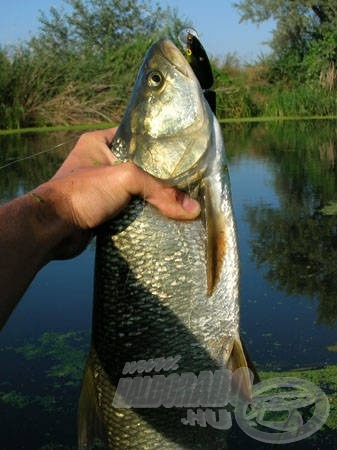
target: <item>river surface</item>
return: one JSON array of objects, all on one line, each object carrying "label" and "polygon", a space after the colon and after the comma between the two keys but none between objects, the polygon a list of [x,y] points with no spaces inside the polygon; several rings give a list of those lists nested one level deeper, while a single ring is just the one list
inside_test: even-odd
[{"label": "river surface", "polygon": [[[258,371],[314,370],[337,366],[337,208],[333,208],[337,200],[337,137],[335,121],[290,122],[224,126],[224,131],[240,249],[241,271],[241,335]],[[89,347],[93,283],[94,247],[93,242],[83,254],[73,260],[52,262],[40,271],[0,334],[0,450],[27,449],[73,449],[76,442],[76,406],[84,360]],[[50,177],[72,147],[79,133],[71,132],[0,136],[0,197],[3,202],[32,188]],[[331,214],[326,214],[327,207],[332,205]],[[296,443],[291,448],[305,448]],[[320,448],[337,448],[330,444]],[[330,392],[337,401],[336,392]]]}]

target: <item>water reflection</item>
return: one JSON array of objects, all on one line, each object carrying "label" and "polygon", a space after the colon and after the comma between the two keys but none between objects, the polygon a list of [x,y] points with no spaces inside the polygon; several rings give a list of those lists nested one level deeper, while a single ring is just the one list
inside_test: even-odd
[{"label": "water reflection", "polygon": [[[329,364],[337,364],[337,263],[337,218],[321,215],[321,207],[337,199],[337,146],[336,121],[317,122],[290,122],[281,124],[227,125],[224,130],[232,184],[233,200],[238,227],[241,255],[242,331],[250,354],[260,369],[284,369],[309,366],[325,367]],[[78,387],[72,388],[67,378],[73,361],[78,365],[84,363],[83,355],[87,352],[91,317],[93,265],[93,253],[90,249],[74,260],[53,262],[42,270],[11,317],[0,337],[0,399],[0,417],[7,419],[0,428],[0,448],[75,448],[76,436],[75,416]],[[73,144],[68,144],[48,153],[16,163],[0,170],[0,199],[3,201],[32,188],[50,177],[61,163]],[[71,138],[75,141],[79,133],[51,133],[35,135],[0,136],[0,166],[17,159],[45,150]],[[309,372],[317,377],[311,380],[318,385],[324,378],[323,389],[329,387],[331,395],[336,396],[336,371],[328,369]],[[70,332],[80,333],[82,340],[65,347],[62,335]],[[249,441],[249,448],[262,448],[261,443]],[[321,442],[311,445],[304,441],[303,448],[318,448]],[[233,441],[233,448],[248,448],[248,445],[240,445]],[[334,418],[329,425],[333,433],[337,422]],[[27,425],[17,434],[18,423]],[[41,340],[44,332],[52,338]],[[55,359],[58,365],[55,373]],[[51,333],[61,333],[59,337]],[[46,416],[47,408],[51,416]]]},{"label": "water reflection", "polygon": [[22,135],[18,134],[0,136],[0,200],[3,201],[11,198],[36,186],[51,177],[57,168],[62,162],[76,140],[79,133],[67,132],[27,134]]},{"label": "water reflection", "polygon": [[246,336],[247,347],[260,367],[283,368],[313,366],[337,362],[336,344],[337,340],[336,314],[335,257],[336,230],[334,217],[324,217],[320,212],[320,208],[337,197],[335,156],[336,152],[336,121],[319,122],[286,122],[282,124],[259,124],[246,127],[226,126],[225,131],[235,209],[238,225],[241,256],[242,329]]},{"label": "water reflection", "polygon": [[263,204],[246,205],[246,217],[251,227],[251,250],[257,264],[266,268],[265,278],[279,289],[284,290],[287,295],[304,295],[318,299],[317,316],[319,322],[334,325],[337,315],[337,218],[324,216],[319,212],[323,205],[337,198],[337,165],[335,164],[337,152],[337,136],[335,122],[293,122],[282,125],[267,125],[253,129],[249,137],[249,153],[267,158],[273,172],[273,188],[278,198],[278,205]]},{"label": "water reflection", "polygon": [[259,265],[267,265],[266,278],[289,295],[296,294],[306,295],[318,299],[317,315],[318,322],[332,325],[336,322],[337,312],[337,241],[336,218],[323,217],[319,214],[311,214],[289,202],[284,211],[277,210],[270,207],[247,208],[247,216],[253,233],[251,243],[254,257]]}]

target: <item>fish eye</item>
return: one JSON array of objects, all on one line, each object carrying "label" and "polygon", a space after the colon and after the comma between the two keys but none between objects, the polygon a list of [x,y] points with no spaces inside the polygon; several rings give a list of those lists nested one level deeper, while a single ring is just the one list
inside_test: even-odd
[{"label": "fish eye", "polygon": [[162,74],[158,71],[153,71],[149,73],[147,78],[148,86],[154,88],[159,88],[162,86],[164,78]]}]

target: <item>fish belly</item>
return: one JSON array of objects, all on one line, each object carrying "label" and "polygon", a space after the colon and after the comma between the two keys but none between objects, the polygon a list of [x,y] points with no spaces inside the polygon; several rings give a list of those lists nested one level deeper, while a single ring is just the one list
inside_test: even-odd
[{"label": "fish belly", "polygon": [[[97,239],[94,308],[91,352],[87,364],[95,395],[95,407],[100,417],[108,448],[120,449],[187,448],[225,448],[226,430],[210,426],[190,425],[186,423],[188,407],[179,407],[116,408],[112,405],[119,379],[127,377],[151,377],[159,375],[166,377],[175,372],[179,377],[192,372],[197,378],[201,371],[215,371],[226,367],[234,335],[237,330],[237,305],[229,301],[226,294],[225,276],[211,297],[207,297],[205,230],[201,220],[190,222],[179,222],[162,217],[152,206],[139,200],[133,200],[127,209],[115,220],[107,224],[99,231]],[[179,361],[174,368],[146,373],[123,373],[124,365],[135,361],[179,357]],[[195,412],[204,405],[200,404],[191,409]]]}]

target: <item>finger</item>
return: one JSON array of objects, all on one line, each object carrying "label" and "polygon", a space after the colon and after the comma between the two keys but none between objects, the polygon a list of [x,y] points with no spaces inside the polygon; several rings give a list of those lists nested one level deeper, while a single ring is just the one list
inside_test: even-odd
[{"label": "finger", "polygon": [[103,140],[105,144],[109,146],[112,142],[117,130],[117,127],[107,129],[99,130],[93,133],[97,133],[97,137],[102,139]]},{"label": "finger", "polygon": [[116,159],[109,147],[115,135],[117,128],[108,129],[85,133],[81,135],[73,149],[55,174],[53,178],[58,178],[69,174],[75,169],[79,169],[103,166],[106,165],[111,165],[115,163]]},{"label": "finger", "polygon": [[81,135],[75,147],[73,152],[70,153],[78,157],[83,158],[87,158],[91,161],[96,158],[101,163],[110,163],[116,159],[109,148],[112,142],[118,128],[111,128],[109,129],[99,130],[92,132],[85,133]]},{"label": "finger", "polygon": [[87,143],[91,141],[99,141],[103,143],[108,146],[111,144],[116,133],[117,129],[117,127],[112,127],[114,128],[103,129],[85,133],[81,136],[79,140],[83,140],[86,144]]},{"label": "finger", "polygon": [[147,193],[145,199],[160,210],[165,216],[175,219],[182,220],[192,220],[197,218],[200,214],[200,206],[198,202],[190,197],[186,194],[173,187],[163,187],[159,188],[155,187],[155,190]]},{"label": "finger", "polygon": [[125,187],[131,195],[138,195],[142,197],[147,201],[157,208],[166,216],[174,219],[183,220],[191,220],[197,218],[200,213],[200,204],[195,200],[191,198],[186,194],[174,187],[166,185],[161,181],[153,177],[131,163],[126,163],[121,166],[124,170],[125,177],[124,178]]}]

